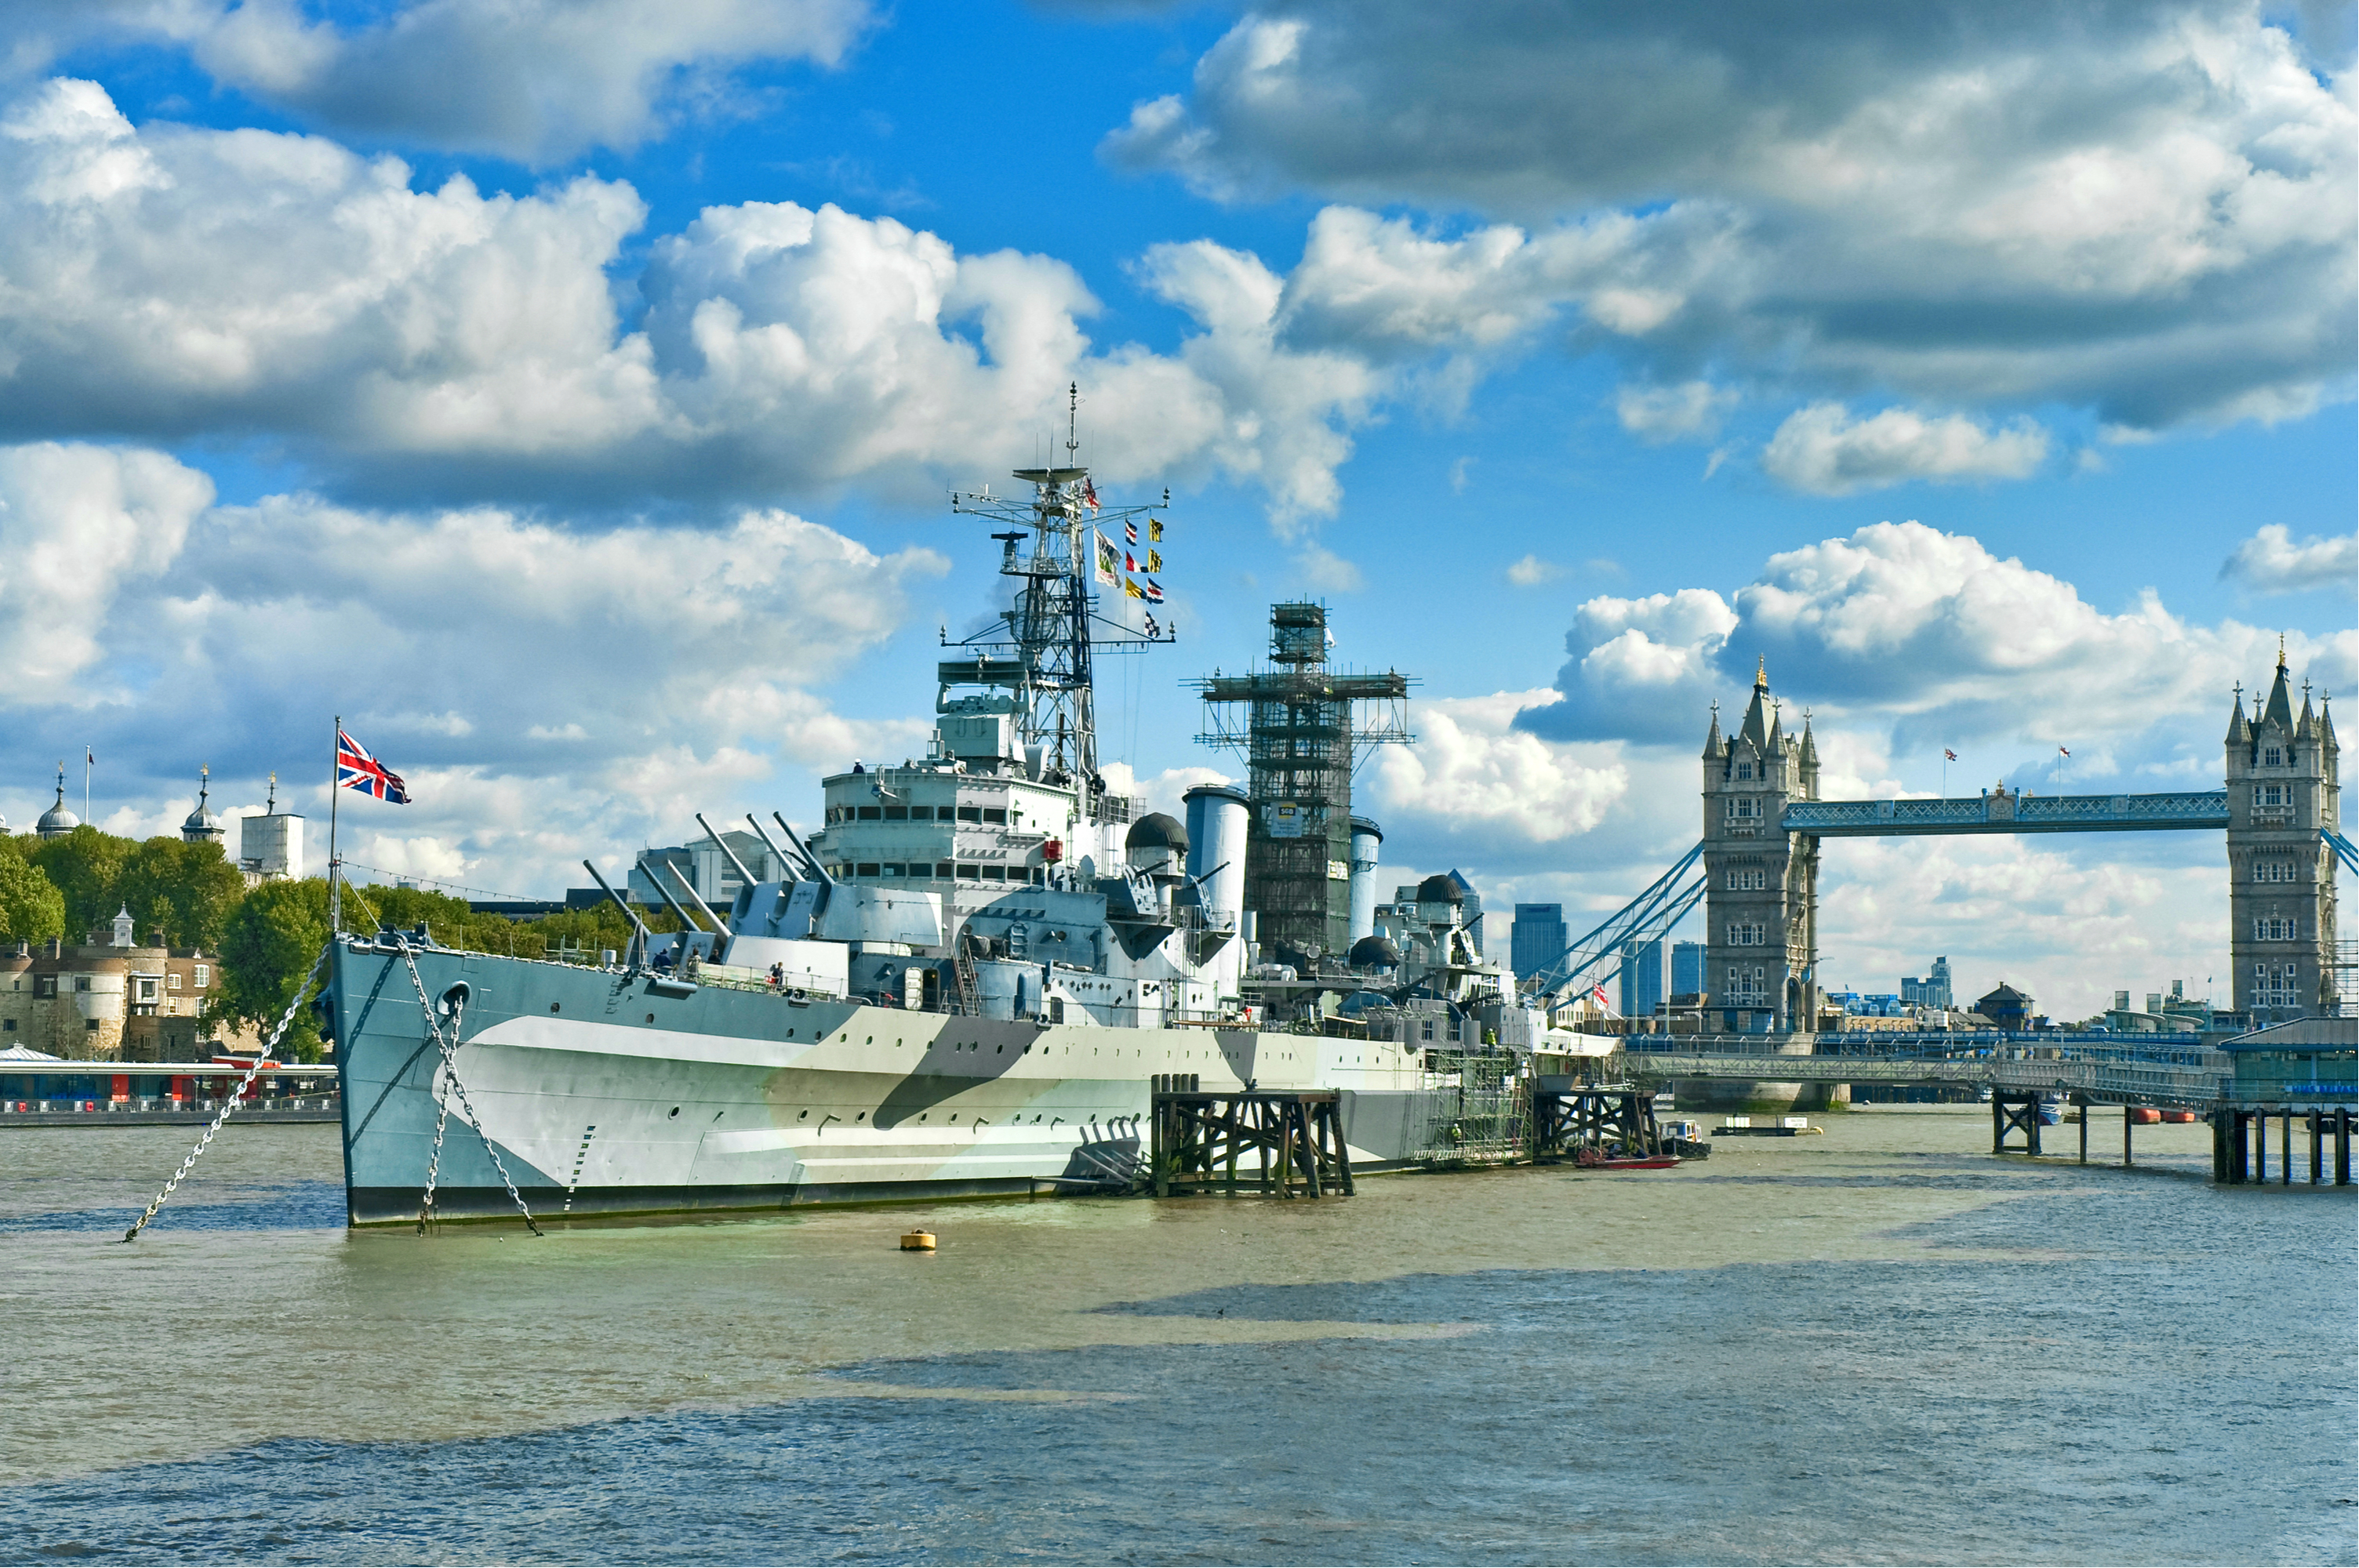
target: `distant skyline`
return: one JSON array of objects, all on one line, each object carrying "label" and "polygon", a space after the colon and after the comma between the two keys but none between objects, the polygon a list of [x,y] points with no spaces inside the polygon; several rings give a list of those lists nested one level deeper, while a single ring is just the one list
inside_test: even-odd
[{"label": "distant skyline", "polygon": [[[1454,7],[1364,4],[878,6],[862,0],[115,2],[13,6],[0,19],[0,638],[10,678],[0,814],[24,832],[91,745],[97,824],[134,835],[176,830],[209,762],[218,810],[258,810],[273,768],[285,801],[324,824],[332,714],[409,781],[417,806],[354,804],[345,848],[361,863],[503,892],[550,897],[601,862],[756,807],[810,821],[822,773],[923,748],[937,647],[988,610],[996,550],[944,497],[1036,460],[1078,381],[1084,453],[1111,501],[1173,492],[1164,583],[1181,641],[1103,672],[1103,751],[1160,806],[1236,760],[1200,750],[1191,676],[1260,658],[1270,599],[1309,593],[1331,604],[1339,661],[1413,672],[1416,745],[1371,757],[1359,787],[1399,881],[1455,866],[1501,911],[1522,900],[1610,910],[1692,844],[1709,704],[1741,705],[1760,658],[1790,719],[1810,710],[1831,796],[1933,793],[1989,787],[2105,791],[2216,787],[2231,687],[2268,681],[2282,635],[2293,675],[2357,712],[2359,122],[2349,8],[2236,5]],[[2061,1015],[2225,973],[2226,870],[2216,835],[1831,844],[1822,871],[1822,972],[1880,992],[1946,952],[1962,998],[2008,979]]]}]

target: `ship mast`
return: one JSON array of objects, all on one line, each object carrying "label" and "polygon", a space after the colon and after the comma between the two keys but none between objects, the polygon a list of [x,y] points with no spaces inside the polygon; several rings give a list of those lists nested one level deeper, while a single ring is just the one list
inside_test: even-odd
[{"label": "ship mast", "polygon": [[[1078,461],[1078,384],[1070,384],[1065,466],[1014,470],[1011,476],[1033,488],[1029,503],[982,492],[951,493],[952,511],[1001,523],[1002,574],[1016,583],[1009,609],[976,635],[943,645],[960,652],[940,663],[938,711],[949,711],[959,688],[1005,692],[1027,760],[1038,751],[1042,781],[1077,788],[1093,817],[1103,795],[1095,735],[1093,668],[1100,654],[1136,652],[1149,643],[1176,641],[1173,630],[1149,616],[1145,632],[1100,610],[1093,582],[1119,588],[1121,546],[1102,542],[1102,529],[1122,530],[1169,506],[1168,489],[1159,505],[1105,507],[1098,500],[1087,468]],[[1100,561],[1101,547],[1113,552],[1114,565]]]}]

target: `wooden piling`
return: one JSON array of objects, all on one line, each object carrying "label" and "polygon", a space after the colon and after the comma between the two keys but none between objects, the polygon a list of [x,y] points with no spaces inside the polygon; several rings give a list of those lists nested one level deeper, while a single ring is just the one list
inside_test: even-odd
[{"label": "wooden piling", "polygon": [[2134,1108],[2125,1104],[2123,1108],[2123,1162],[2125,1169],[2133,1167],[2133,1128],[2135,1124]]},{"label": "wooden piling", "polygon": [[2293,1125],[2293,1115],[2289,1107],[2281,1113],[2281,1185],[2288,1186],[2293,1183],[2294,1152],[2292,1140]]}]

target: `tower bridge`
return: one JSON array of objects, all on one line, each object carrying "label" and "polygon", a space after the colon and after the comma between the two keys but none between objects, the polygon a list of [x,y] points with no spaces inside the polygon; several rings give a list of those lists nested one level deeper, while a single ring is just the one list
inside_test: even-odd
[{"label": "tower bridge", "polygon": [[1820,763],[1807,712],[1799,736],[1787,733],[1763,664],[1739,728],[1723,736],[1715,702],[1702,754],[1703,860],[1707,905],[1705,1010],[1729,1033],[1788,1033],[1809,1028],[1817,1012],[1818,882],[1821,840],[1829,838],[2208,829],[2224,832],[2230,876],[2232,1008],[2257,1025],[2341,1011],[2335,877],[2339,852],[2339,746],[2324,697],[2313,708],[2306,683],[2297,715],[2282,648],[2272,687],[2246,713],[2242,687],[2236,687],[2224,743],[2224,788],[2212,791],[2046,796],[1998,787],[1970,799],[1821,800]]}]

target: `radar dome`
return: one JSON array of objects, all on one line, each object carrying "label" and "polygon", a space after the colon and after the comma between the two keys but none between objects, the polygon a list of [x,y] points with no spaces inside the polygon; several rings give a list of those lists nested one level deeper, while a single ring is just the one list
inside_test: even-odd
[{"label": "radar dome", "polygon": [[1419,885],[1417,892],[1417,902],[1420,903],[1439,903],[1463,904],[1464,896],[1453,879],[1446,874],[1435,874],[1424,879]]},{"label": "radar dome", "polygon": [[1372,935],[1360,939],[1349,949],[1348,961],[1353,967],[1363,968],[1397,968],[1402,961],[1402,957],[1395,945],[1383,935]]}]

